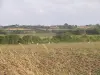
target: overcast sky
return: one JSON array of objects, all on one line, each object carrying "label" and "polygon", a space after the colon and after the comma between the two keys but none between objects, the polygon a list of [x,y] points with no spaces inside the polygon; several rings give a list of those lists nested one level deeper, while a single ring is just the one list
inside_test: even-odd
[{"label": "overcast sky", "polygon": [[0,24],[4,25],[11,24],[33,24],[31,25],[38,24],[43,24],[47,25],[58,24],[65,24],[63,23],[74,24],[82,25],[87,24],[93,24],[100,23],[100,0],[0,0]]}]

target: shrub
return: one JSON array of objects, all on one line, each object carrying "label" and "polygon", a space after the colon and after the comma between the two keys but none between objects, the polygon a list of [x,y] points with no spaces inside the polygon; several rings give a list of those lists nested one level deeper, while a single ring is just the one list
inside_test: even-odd
[{"label": "shrub", "polygon": [[24,36],[22,38],[24,44],[35,43],[40,43],[41,41],[40,37],[36,36],[28,35]]},{"label": "shrub", "polygon": [[20,38],[20,36],[18,35],[6,35],[4,38],[4,39],[3,43],[8,44],[18,44],[20,42],[18,42]]}]

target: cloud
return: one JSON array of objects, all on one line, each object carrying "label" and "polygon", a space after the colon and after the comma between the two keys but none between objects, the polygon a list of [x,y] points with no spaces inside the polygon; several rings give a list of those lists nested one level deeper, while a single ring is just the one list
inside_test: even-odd
[{"label": "cloud", "polygon": [[0,9],[2,6],[2,0],[0,0]]},{"label": "cloud", "polygon": [[100,19],[99,12],[100,14],[100,0],[0,0],[0,6],[1,4],[0,13],[0,23],[3,24],[17,24],[15,23],[22,24],[64,24],[66,22],[70,24],[76,24],[80,25],[93,23],[93,24],[98,23],[100,23],[99,21]]}]

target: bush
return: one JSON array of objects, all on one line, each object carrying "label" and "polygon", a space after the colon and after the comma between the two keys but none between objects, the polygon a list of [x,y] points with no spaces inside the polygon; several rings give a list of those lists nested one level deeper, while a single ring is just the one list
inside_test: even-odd
[{"label": "bush", "polygon": [[41,38],[37,36],[27,35],[23,36],[22,38],[18,35],[10,35],[0,36],[0,44],[20,44],[18,43],[27,44],[31,44],[35,43],[33,44],[40,43],[47,43],[52,42],[56,43],[63,42],[93,42],[100,41],[100,35],[77,35],[65,34],[62,34],[54,36],[51,38],[45,38],[41,39]]},{"label": "bush", "polygon": [[24,36],[22,38],[24,44],[35,43],[41,43],[41,41],[40,37],[36,36],[28,35]]},{"label": "bush", "polygon": [[37,36],[32,36],[32,42],[35,43],[41,43],[41,38]]},{"label": "bush", "polygon": [[42,41],[42,43],[47,43],[51,42],[51,39],[49,38],[43,38]]},{"label": "bush", "polygon": [[18,44],[20,42],[18,42],[20,38],[20,36],[18,35],[6,35],[4,38],[4,39],[3,43],[8,44]]},{"label": "bush", "polygon": [[4,38],[4,36],[0,36],[0,43],[1,45],[4,41],[5,36]]},{"label": "bush", "polygon": [[22,37],[23,43],[26,44],[32,43],[32,36],[30,35],[26,35]]}]

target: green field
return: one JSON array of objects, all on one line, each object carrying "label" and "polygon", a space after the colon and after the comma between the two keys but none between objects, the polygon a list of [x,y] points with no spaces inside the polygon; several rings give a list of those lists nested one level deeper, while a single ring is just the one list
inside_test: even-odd
[{"label": "green field", "polygon": [[[42,38],[55,36],[57,34],[53,33],[34,33],[32,34],[17,34],[20,35],[22,37],[26,35],[29,35],[38,36]],[[4,34],[0,34],[0,36],[4,36]]]},{"label": "green field", "polygon": [[27,45],[21,45],[23,44],[15,45],[0,45],[0,75],[100,75],[100,42],[93,42],[89,43],[64,43],[54,44],[56,43],[50,44],[43,44],[35,45],[37,44]]},{"label": "green field", "polygon": [[32,34],[32,35],[41,37],[42,38],[47,37],[51,37],[57,35],[54,33],[34,33],[36,34]]}]

